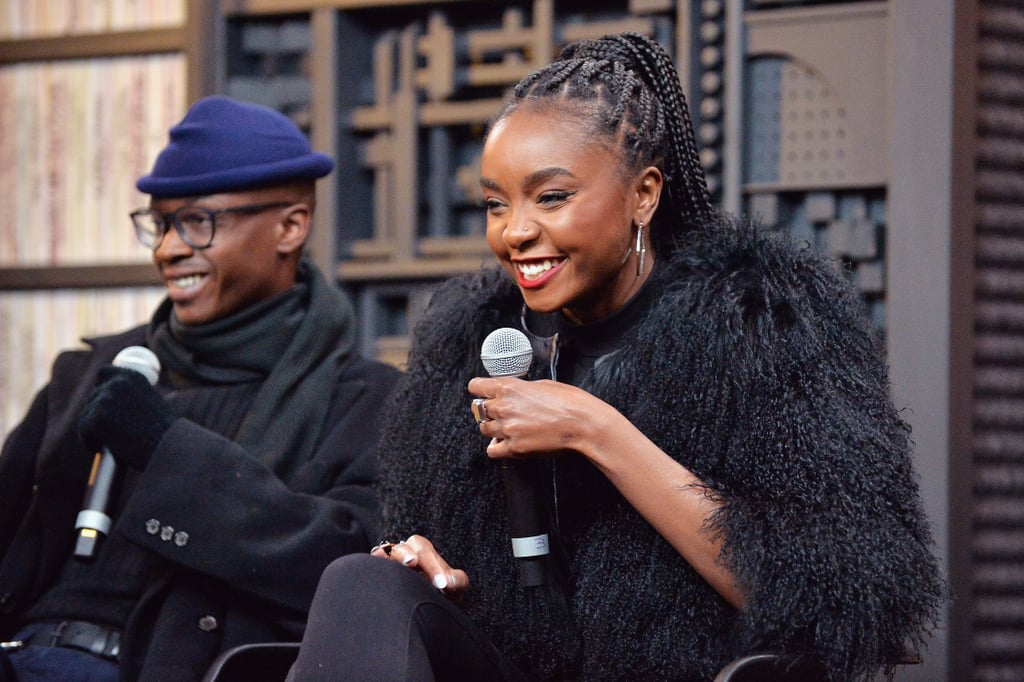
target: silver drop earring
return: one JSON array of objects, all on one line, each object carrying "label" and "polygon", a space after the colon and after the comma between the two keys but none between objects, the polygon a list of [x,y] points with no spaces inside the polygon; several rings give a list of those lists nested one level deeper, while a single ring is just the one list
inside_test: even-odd
[{"label": "silver drop earring", "polygon": [[644,224],[641,220],[638,225],[635,250],[638,256],[636,277],[642,276],[646,249],[643,239],[643,232]]}]

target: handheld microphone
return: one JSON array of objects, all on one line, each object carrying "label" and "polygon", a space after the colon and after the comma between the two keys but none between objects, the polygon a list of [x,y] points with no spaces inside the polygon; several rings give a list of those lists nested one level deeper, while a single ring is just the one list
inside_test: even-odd
[{"label": "handheld microphone", "polygon": [[[550,551],[547,514],[542,492],[544,488],[542,481],[543,470],[535,460],[514,461],[504,459],[499,462],[503,476],[511,537],[512,551],[519,569],[520,584],[524,587],[536,587],[547,584],[546,558]],[[515,328],[498,328],[485,338],[481,348],[481,361],[491,377],[520,377],[526,374],[532,362],[533,352],[528,338]]]},{"label": "handheld microphone", "polygon": [[[103,447],[101,452],[95,455],[82,508],[76,519],[75,528],[78,532],[74,555],[78,557],[89,558],[93,556],[101,538],[108,534],[111,526],[111,520],[106,511],[114,484],[117,466],[114,457],[107,447]],[[120,351],[112,362],[114,366],[133,370],[143,375],[153,386],[159,378],[160,364],[155,354],[147,348],[140,346],[130,346]]]}]

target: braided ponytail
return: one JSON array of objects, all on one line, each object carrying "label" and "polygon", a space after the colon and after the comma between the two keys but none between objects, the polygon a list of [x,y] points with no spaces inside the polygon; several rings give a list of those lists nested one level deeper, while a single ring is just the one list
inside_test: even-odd
[{"label": "braided ponytail", "polygon": [[582,40],[566,46],[555,61],[523,78],[517,85],[498,116],[499,120],[521,106],[541,100],[557,99],[573,103],[584,115],[581,123],[611,142],[623,155],[623,166],[631,171],[653,165],[663,172],[666,190],[651,230],[652,247],[663,253],[670,249],[677,236],[692,229],[714,213],[698,151],[689,111],[676,70],[668,53],[653,39],[638,33],[624,33],[593,40]]},{"label": "braided ponytail", "polygon": [[682,205],[684,214],[708,215],[713,212],[712,206],[687,104],[674,64],[667,53],[658,43],[640,34],[626,33],[621,36],[636,54],[638,63],[643,66],[649,83],[655,92],[660,94],[659,99],[666,110],[665,116],[670,129],[668,140],[672,160],[671,167],[676,177],[669,184],[670,189]]}]

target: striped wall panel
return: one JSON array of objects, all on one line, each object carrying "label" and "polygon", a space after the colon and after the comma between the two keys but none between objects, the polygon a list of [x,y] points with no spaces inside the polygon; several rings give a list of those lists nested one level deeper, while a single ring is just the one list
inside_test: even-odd
[{"label": "striped wall panel", "polygon": [[976,233],[974,430],[973,453],[975,474],[971,548],[973,612],[971,616],[973,679],[984,682],[1024,680],[1024,1],[980,0],[979,11],[977,82]]}]

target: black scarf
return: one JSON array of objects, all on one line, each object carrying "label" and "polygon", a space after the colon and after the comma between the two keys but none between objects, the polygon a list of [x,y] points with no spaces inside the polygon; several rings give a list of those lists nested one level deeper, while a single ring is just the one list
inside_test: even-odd
[{"label": "black scarf", "polygon": [[354,312],[349,299],[338,289],[327,282],[312,263],[304,259],[299,268],[295,288],[226,318],[202,325],[186,326],[176,319],[170,299],[165,299],[154,314],[147,331],[149,346],[156,352],[173,382],[187,384],[230,384],[263,379],[263,383],[239,429],[236,442],[281,478],[312,453],[321,433],[333,391],[338,363],[354,346]]}]

